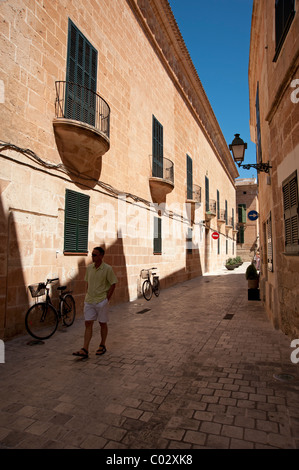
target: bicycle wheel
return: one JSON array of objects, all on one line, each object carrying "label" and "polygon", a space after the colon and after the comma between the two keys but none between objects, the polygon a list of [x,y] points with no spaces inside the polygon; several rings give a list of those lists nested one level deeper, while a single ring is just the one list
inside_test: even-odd
[{"label": "bicycle wheel", "polygon": [[152,288],[151,284],[149,280],[145,280],[142,286],[142,292],[144,297],[148,302],[151,299],[152,295]]},{"label": "bicycle wheel", "polygon": [[25,318],[25,325],[28,333],[33,337],[37,339],[42,340],[50,338],[55,332],[57,328],[58,324],[58,314],[53,306],[44,302],[39,302],[32,306],[28,311]]},{"label": "bicycle wheel", "polygon": [[63,320],[63,324],[68,327],[72,325],[74,323],[76,312],[75,301],[72,295],[70,294],[66,294],[63,298],[63,299],[60,303],[60,312]]},{"label": "bicycle wheel", "polygon": [[158,297],[160,293],[160,282],[158,277],[154,277],[153,282],[153,291],[156,297]]}]

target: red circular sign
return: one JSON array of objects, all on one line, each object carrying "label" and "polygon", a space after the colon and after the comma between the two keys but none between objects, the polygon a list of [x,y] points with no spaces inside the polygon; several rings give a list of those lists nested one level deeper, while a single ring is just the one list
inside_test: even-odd
[{"label": "red circular sign", "polygon": [[219,237],[219,233],[217,232],[213,232],[212,235],[211,235],[214,240],[217,240]]}]

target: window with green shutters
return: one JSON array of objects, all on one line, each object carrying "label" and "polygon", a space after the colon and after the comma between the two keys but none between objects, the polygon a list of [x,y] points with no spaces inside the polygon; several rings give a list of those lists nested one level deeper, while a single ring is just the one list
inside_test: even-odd
[{"label": "window with green shutters", "polygon": [[162,221],[160,217],[154,217],[154,233],[153,246],[153,250],[154,254],[161,254],[162,252]]},{"label": "window with green shutters", "polygon": [[193,242],[193,229],[190,227],[189,226],[187,230],[186,243],[186,250],[187,254],[192,254]]},{"label": "window with green shutters", "polygon": [[246,223],[246,204],[239,204],[238,207],[238,222],[241,223]]},{"label": "window with green shutters", "polygon": [[84,194],[76,192],[72,190],[66,190],[65,201],[65,219],[64,242],[64,251],[66,252],[83,253],[88,251],[88,235],[89,213],[89,201],[90,197]]},{"label": "window with green shutters", "polygon": [[237,236],[237,243],[239,244],[243,244],[244,242],[244,226],[240,226],[238,229]]},{"label": "window with green shutters", "polygon": [[228,225],[228,207],[227,200],[225,200],[225,224]]},{"label": "window with green shutters", "polygon": [[285,252],[299,252],[299,214],[298,191],[298,186],[297,171],[284,181],[282,185],[283,199],[284,218],[285,238]]},{"label": "window with green shutters", "polygon": [[275,0],[275,32],[276,46],[276,50],[273,62],[276,62],[291,25],[294,18],[296,12],[295,9],[295,0]]},{"label": "window with green shutters", "polygon": [[163,127],[153,115],[152,130],[152,176],[154,177],[163,178]]},{"label": "window with green shutters", "polygon": [[261,163],[262,161],[262,153],[261,138],[261,134],[260,115],[259,94],[259,83],[257,83],[256,102],[256,123],[257,143],[257,163]]},{"label": "window with green shutters", "polygon": [[188,155],[186,155],[186,160],[187,184],[187,199],[192,200],[193,198],[193,171],[192,160],[190,156]]},{"label": "window with green shutters", "polygon": [[273,271],[273,252],[272,233],[272,228],[271,211],[266,221],[266,225],[267,235],[266,233],[267,239],[267,259],[268,269],[269,271]]},{"label": "window with green shutters", "polygon": [[207,176],[205,176],[205,209],[207,213],[209,210],[209,180]]},{"label": "window with green shutters", "polygon": [[68,44],[67,67],[66,79],[67,83],[65,104],[66,102],[65,117],[87,123],[93,126],[95,125],[96,111],[96,97],[97,73],[97,51],[74,24],[69,18],[68,37]]}]

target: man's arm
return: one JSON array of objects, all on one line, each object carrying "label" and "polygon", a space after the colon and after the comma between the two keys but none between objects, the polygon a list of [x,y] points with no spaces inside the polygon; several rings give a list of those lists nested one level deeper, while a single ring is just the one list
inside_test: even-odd
[{"label": "man's arm", "polygon": [[107,300],[109,301],[111,297],[112,296],[116,286],[116,284],[112,284],[109,289],[107,293]]}]

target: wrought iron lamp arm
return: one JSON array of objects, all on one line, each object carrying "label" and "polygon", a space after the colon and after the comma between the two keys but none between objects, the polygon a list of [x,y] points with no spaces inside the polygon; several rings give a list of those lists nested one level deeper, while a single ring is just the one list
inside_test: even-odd
[{"label": "wrought iron lamp arm", "polygon": [[239,164],[238,162],[238,166],[241,167],[242,167],[247,170],[254,168],[258,171],[261,172],[269,173],[270,168],[272,168],[272,166],[267,163],[248,164]]}]

